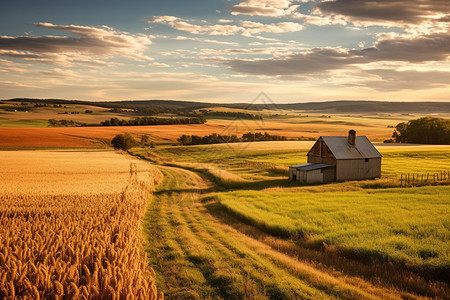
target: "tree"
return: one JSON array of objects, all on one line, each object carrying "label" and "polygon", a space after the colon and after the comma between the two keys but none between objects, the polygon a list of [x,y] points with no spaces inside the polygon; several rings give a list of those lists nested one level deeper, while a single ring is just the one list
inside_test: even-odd
[{"label": "tree", "polygon": [[115,150],[121,149],[122,150],[126,151],[136,146],[138,144],[137,143],[134,139],[129,133],[124,133],[126,134],[121,134],[117,135],[112,139],[111,143]]},{"label": "tree", "polygon": [[398,123],[392,137],[394,138],[396,142],[416,143],[425,144],[450,144],[450,120],[446,119],[438,118],[425,117],[414,120],[411,120],[406,123]]},{"label": "tree", "polygon": [[181,135],[183,136],[180,136],[177,140],[180,144],[185,145],[191,145],[192,143],[192,136],[185,135]]}]

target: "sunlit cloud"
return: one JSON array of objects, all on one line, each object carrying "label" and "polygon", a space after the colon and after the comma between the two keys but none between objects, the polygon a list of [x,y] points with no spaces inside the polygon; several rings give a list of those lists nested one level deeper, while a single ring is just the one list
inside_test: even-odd
[{"label": "sunlit cloud", "polygon": [[233,45],[235,46],[239,44],[235,42],[218,41],[220,40],[207,39],[196,37],[177,36],[175,39],[178,40],[188,40],[195,41],[199,42],[216,44],[223,45]]},{"label": "sunlit cloud", "polygon": [[244,36],[251,37],[256,34],[265,33],[276,33],[295,32],[303,29],[303,25],[295,22],[282,22],[266,24],[250,21],[241,21],[237,24],[229,25],[231,24],[216,24],[212,25],[206,24],[194,24],[190,23],[186,20],[171,16],[158,16],[148,20],[151,23],[160,23],[168,25],[174,29],[191,33],[191,34],[204,35],[221,35],[226,36],[239,34]]},{"label": "sunlit cloud", "polygon": [[316,48],[300,53],[290,54],[285,57],[264,59],[230,60],[225,62],[231,69],[242,73],[273,76],[284,75],[323,73],[330,70],[341,69],[354,65],[385,61],[395,61],[415,63],[434,61],[446,61],[450,54],[450,36],[446,34],[434,34],[414,38],[398,37],[391,39],[384,38],[380,40],[372,47],[366,48],[359,50],[351,50],[339,48]]},{"label": "sunlit cloud", "polygon": [[0,56],[15,58],[31,61],[43,62],[44,63],[70,65],[74,63],[92,62],[93,65],[103,63],[100,61],[119,56],[126,57],[138,61],[151,61],[152,59],[144,54],[144,50],[152,43],[148,36],[141,34],[132,34],[124,32],[120,32],[112,28],[106,26],[96,27],[72,25],[56,25],[49,23],[37,23],[36,26],[42,28],[66,32],[76,36],[54,36],[50,35],[42,36],[0,36]]},{"label": "sunlit cloud", "polygon": [[238,4],[232,6],[228,8],[232,15],[237,15],[266,16],[277,17],[290,14],[294,10],[298,8],[298,5],[292,5],[292,3],[298,1],[284,0],[246,0]]}]

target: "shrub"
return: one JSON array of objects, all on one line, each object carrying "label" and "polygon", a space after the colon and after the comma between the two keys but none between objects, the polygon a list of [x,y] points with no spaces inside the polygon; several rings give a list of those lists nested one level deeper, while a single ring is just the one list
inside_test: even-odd
[{"label": "shrub", "polygon": [[124,133],[126,134],[121,134],[117,135],[112,139],[111,143],[115,150],[121,149],[122,150],[126,151],[136,146],[138,144],[137,143],[134,139],[129,133]]}]

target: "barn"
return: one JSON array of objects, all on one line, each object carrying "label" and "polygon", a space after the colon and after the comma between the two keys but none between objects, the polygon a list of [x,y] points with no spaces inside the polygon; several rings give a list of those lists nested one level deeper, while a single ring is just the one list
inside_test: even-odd
[{"label": "barn", "polygon": [[334,136],[321,136],[316,142],[307,154],[307,163],[290,166],[289,171],[289,176],[290,180],[310,183],[322,183],[338,181],[372,179],[381,177],[381,155],[366,136],[356,136],[355,130],[349,130],[348,137]]}]

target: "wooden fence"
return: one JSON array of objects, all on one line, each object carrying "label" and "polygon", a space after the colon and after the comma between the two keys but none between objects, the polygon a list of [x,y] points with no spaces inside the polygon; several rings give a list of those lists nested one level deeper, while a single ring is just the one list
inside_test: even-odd
[{"label": "wooden fence", "polygon": [[435,173],[409,173],[400,175],[400,186],[402,187],[427,185],[440,184],[447,182],[450,182],[450,171],[443,171]]}]

